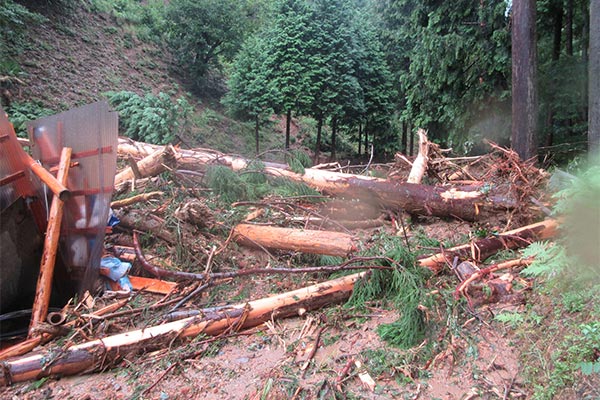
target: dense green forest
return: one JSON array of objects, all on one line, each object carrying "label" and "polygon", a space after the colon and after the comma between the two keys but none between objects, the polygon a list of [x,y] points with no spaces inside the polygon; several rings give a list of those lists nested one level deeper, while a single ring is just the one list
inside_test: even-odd
[{"label": "dense green forest", "polygon": [[[303,118],[312,128],[308,144],[316,160],[319,155],[353,157],[372,152],[381,159],[397,151],[413,153],[412,135],[418,126],[428,130],[430,138],[459,154],[484,151],[484,139],[510,146],[511,130],[511,39],[512,3],[505,0],[472,1],[276,0],[175,0],[171,1],[99,0],[76,1],[70,0],[22,1],[4,0],[0,1],[0,74],[4,93],[17,86],[24,73],[18,57],[28,44],[28,26],[52,18],[69,17],[84,8],[86,12],[110,15],[133,32],[137,39],[155,45],[171,60],[170,74],[177,76],[187,94],[184,98],[151,90],[145,93],[115,90],[105,94],[120,113],[126,134],[138,139],[162,143],[173,141],[177,131],[188,126],[194,103],[209,100],[228,115],[253,126],[255,151],[260,152],[261,141],[267,140],[274,114],[286,120],[285,141],[279,145],[288,149],[296,138],[290,136],[291,119]],[[536,147],[540,161],[562,163],[587,150],[588,114],[589,0],[540,0],[534,2],[537,57]],[[27,107],[27,116],[49,110]],[[13,114],[20,115],[23,102],[14,104]]]}]

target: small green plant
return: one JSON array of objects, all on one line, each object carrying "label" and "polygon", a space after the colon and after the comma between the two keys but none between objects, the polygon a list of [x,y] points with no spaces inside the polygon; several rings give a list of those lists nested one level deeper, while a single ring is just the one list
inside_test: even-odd
[{"label": "small green plant", "polygon": [[189,129],[191,115],[193,108],[184,97],[179,97],[174,102],[168,94],[161,92],[156,96],[149,93],[142,97],[135,93],[126,91],[109,92],[105,94],[112,105],[119,114],[121,127],[125,130],[124,134],[134,139],[157,144],[165,144],[171,142],[177,134],[183,133]]},{"label": "small green plant", "polygon": [[516,329],[520,325],[523,323],[524,319],[523,315],[521,313],[513,312],[503,312],[496,315],[494,319],[505,324],[509,325],[512,329]]}]

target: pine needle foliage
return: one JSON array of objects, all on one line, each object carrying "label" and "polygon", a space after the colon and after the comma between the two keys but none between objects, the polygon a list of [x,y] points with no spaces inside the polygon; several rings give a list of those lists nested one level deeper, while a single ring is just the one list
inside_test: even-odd
[{"label": "pine needle foliage", "polygon": [[293,150],[285,154],[285,160],[289,167],[292,171],[301,175],[305,173],[305,168],[309,168],[312,166],[312,162],[309,156],[305,152],[298,150]]},{"label": "pine needle foliage", "polygon": [[226,167],[222,166],[213,166],[208,169],[205,177],[207,186],[211,189],[221,203],[227,205],[237,201],[252,200],[250,201],[258,200],[272,194],[284,197],[297,197],[308,196],[306,201],[317,201],[320,193],[304,184],[284,178],[268,178],[264,171],[264,164],[259,161],[254,161],[249,164],[247,168],[237,173]]},{"label": "pine needle foliage", "polygon": [[360,307],[365,305],[367,301],[389,301],[400,311],[401,315],[397,321],[389,324],[383,324],[378,327],[379,336],[390,344],[402,348],[410,348],[420,343],[424,338],[426,331],[426,324],[423,312],[419,309],[419,305],[426,305],[430,301],[425,294],[425,283],[428,273],[426,269],[416,266],[416,256],[404,247],[400,238],[383,236],[377,241],[381,242],[381,247],[371,249],[364,255],[384,254],[394,261],[395,269],[387,271],[381,270],[373,270],[368,280],[358,282],[347,305]]},{"label": "pine needle foliage", "polygon": [[276,178],[271,181],[273,188],[273,193],[282,197],[293,197],[312,196],[316,196],[313,198],[307,197],[307,201],[317,201],[320,194],[317,190],[311,188],[304,183],[292,181],[288,179],[282,178]]},{"label": "pine needle foliage", "polygon": [[247,195],[246,186],[240,177],[229,168],[222,166],[213,166],[207,169],[205,178],[208,186],[218,198],[219,201],[225,204],[230,204],[236,201],[245,200]]}]

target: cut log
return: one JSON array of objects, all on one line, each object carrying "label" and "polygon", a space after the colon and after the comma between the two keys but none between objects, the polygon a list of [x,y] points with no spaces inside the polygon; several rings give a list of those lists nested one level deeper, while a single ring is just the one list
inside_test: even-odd
[{"label": "cut log", "polygon": [[165,347],[176,338],[188,338],[201,334],[216,335],[226,331],[235,331],[256,326],[273,318],[283,318],[298,314],[300,310],[312,310],[331,304],[342,302],[349,298],[356,281],[366,276],[365,271],[278,295],[232,306],[202,310],[200,316],[188,318],[94,340],[67,348],[60,355],[55,352],[31,355],[17,359],[4,361],[0,370],[0,385],[40,378],[47,376],[70,375],[102,369],[117,362],[129,354]]},{"label": "cut log", "polygon": [[[458,218],[471,221],[487,218],[491,214],[516,208],[517,204],[508,187],[490,187],[482,183],[464,186],[431,186],[393,181],[372,177],[306,168],[304,175],[290,171],[286,165],[265,162],[265,173],[277,177],[283,177],[306,184],[318,190],[334,195],[370,201],[386,207],[400,209],[414,214]],[[246,168],[249,163],[246,159],[229,156],[217,152],[201,149],[191,150],[177,149],[177,163],[188,169],[198,169],[198,166],[215,165],[227,166],[237,171]],[[143,155],[162,147],[120,139],[118,151],[122,154],[130,154]]]},{"label": "cut log", "polygon": [[558,222],[552,218],[544,221],[509,231],[503,233],[493,237],[481,239],[470,243],[446,249],[443,252],[418,260],[419,265],[431,269],[434,273],[438,273],[447,264],[451,265],[456,256],[461,261],[467,259],[482,261],[493,254],[503,249],[511,249],[522,248],[527,246],[534,241],[550,239],[556,236],[558,232]]},{"label": "cut log", "polygon": [[131,179],[138,178],[135,172],[139,173],[140,177],[148,177],[157,175],[163,172],[167,169],[166,166],[174,166],[176,163],[175,151],[172,146],[158,146],[155,151],[145,157],[137,163],[137,171],[135,171],[129,166],[115,176],[114,186],[118,186],[122,183]]},{"label": "cut log", "polygon": [[308,230],[285,228],[261,225],[239,224],[234,229],[233,234],[233,238],[237,243],[252,247],[262,247],[273,249],[295,251],[307,253],[346,257],[351,253],[357,250],[358,241],[356,237],[344,233],[329,231]]}]

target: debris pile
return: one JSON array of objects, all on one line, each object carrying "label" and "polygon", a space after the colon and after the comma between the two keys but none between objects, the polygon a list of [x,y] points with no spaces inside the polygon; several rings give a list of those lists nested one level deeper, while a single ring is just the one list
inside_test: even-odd
[{"label": "debris pile", "polygon": [[[490,144],[493,151],[485,156],[448,158],[420,132],[420,154],[415,161],[398,154],[385,179],[354,173],[352,168],[331,165],[321,168],[248,160],[205,149],[184,149],[178,146],[157,146],[121,138],[112,145],[98,144],[94,153],[74,150],[71,159],[54,148],[58,172],[50,162],[43,162],[47,173],[78,201],[64,204],[70,214],[56,219],[73,223],[46,235],[46,247],[61,245],[72,252],[65,259],[94,264],[92,284],[49,317],[34,317],[28,337],[0,350],[0,385],[26,380],[103,370],[135,355],[173,346],[207,334],[207,338],[193,341],[186,358],[200,357],[210,336],[225,338],[251,327],[266,326],[277,318],[305,315],[308,311],[349,300],[356,285],[367,285],[373,275],[398,274],[416,268],[455,280],[455,298],[465,297],[470,308],[501,302],[519,304],[531,283],[518,276],[518,271],[532,261],[518,257],[483,266],[484,260],[500,251],[520,249],[535,241],[555,237],[559,224],[553,219],[542,220],[548,205],[542,187],[547,175],[529,162],[522,162],[514,152]],[[78,178],[87,188],[78,187],[71,174],[93,153],[100,158],[118,149],[120,172],[101,167],[100,179],[91,190],[94,175]],[[454,229],[423,240],[422,224],[438,221],[469,225],[469,235],[459,236]],[[376,383],[351,356],[334,386],[340,391],[349,369],[356,368],[360,380],[372,390]],[[300,374],[305,374],[320,344],[320,328],[312,348],[303,354]],[[24,192],[11,197],[1,191],[8,204],[18,197],[49,198]],[[13,172],[3,169],[1,189],[6,188]],[[78,247],[85,229],[97,241],[85,240],[85,250]],[[395,258],[399,251],[414,256],[414,266],[406,265],[408,258]],[[62,191],[54,190],[51,207],[58,205]],[[115,181],[109,192],[103,182],[109,174]],[[382,238],[391,239],[392,249],[381,246]],[[244,287],[252,289],[249,297],[238,296]],[[220,185],[211,185],[210,178],[220,176]],[[12,137],[8,127],[4,123],[2,134]],[[301,276],[304,286],[288,278]],[[94,210],[102,203],[107,207],[101,213]],[[417,313],[428,314],[427,308],[421,305]],[[42,344],[41,352],[26,354]],[[72,215],[89,216],[84,222]],[[216,290],[226,285],[230,293]],[[99,229],[99,220],[110,222]],[[91,248],[101,242],[99,253]],[[31,138],[34,150],[39,141]]]}]

